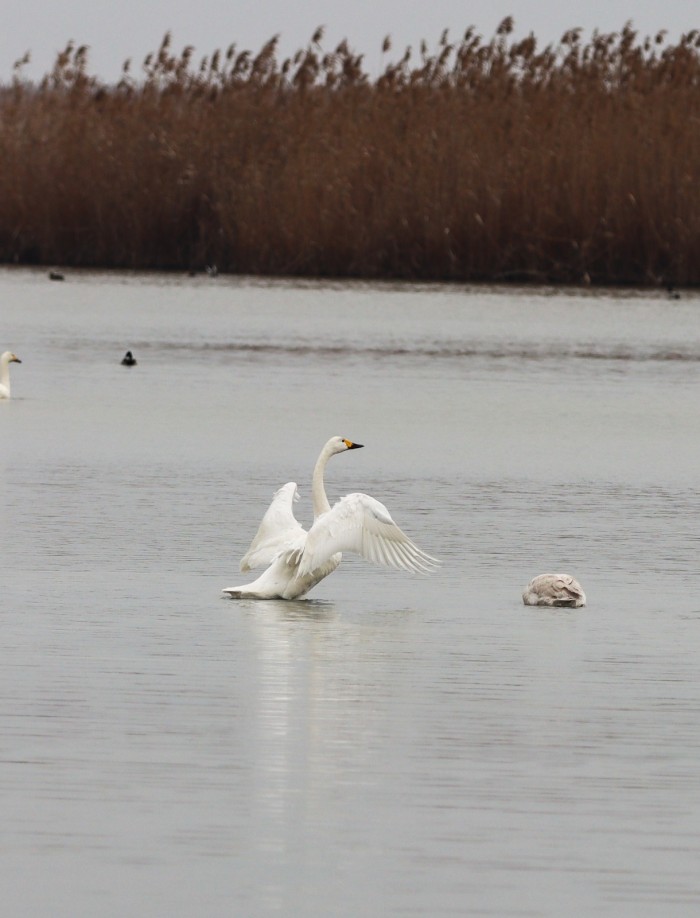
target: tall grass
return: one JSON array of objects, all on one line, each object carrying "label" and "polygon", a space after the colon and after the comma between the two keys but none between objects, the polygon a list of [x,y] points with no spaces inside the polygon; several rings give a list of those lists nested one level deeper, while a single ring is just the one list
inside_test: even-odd
[{"label": "tall grass", "polygon": [[347,43],[324,53],[321,31],[291,59],[279,61],[274,38],[256,54],[231,47],[196,63],[192,47],[173,53],[168,35],[135,78],[127,62],[120,82],[106,85],[88,73],[87,49],[70,44],[40,85],[25,82],[19,62],[13,81],[0,89],[0,260],[5,262],[191,270],[214,262],[220,270],[255,274],[417,279],[690,285],[700,283],[700,32],[691,32],[670,46],[662,35],[641,40],[628,24],[618,34],[596,34],[585,43],[577,29],[564,34],[559,45],[539,49],[534,36],[515,42],[510,18],[485,42],[471,29],[456,43],[445,32],[436,47],[392,57],[388,38],[383,47],[385,70],[371,78]]}]

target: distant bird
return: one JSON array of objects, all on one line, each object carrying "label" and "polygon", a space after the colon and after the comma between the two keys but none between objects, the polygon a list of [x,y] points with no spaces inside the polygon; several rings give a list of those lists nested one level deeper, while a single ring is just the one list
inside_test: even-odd
[{"label": "distant bird", "polygon": [[49,272],[49,279],[53,281],[62,281],[65,279],[63,274],[59,272],[53,270]]},{"label": "distant bird", "polygon": [[0,357],[0,399],[10,399],[11,395],[10,378],[9,364],[13,362],[22,364],[22,362],[15,354],[9,351],[5,351]]},{"label": "distant bird", "polygon": [[125,355],[121,362],[121,365],[126,366],[133,366],[137,365],[137,361],[133,356],[131,351],[129,349]]},{"label": "distant bird", "polygon": [[343,551],[354,552],[372,562],[419,573],[428,573],[435,570],[440,563],[417,547],[393,520],[385,506],[375,499],[363,493],[352,493],[342,498],[331,508],[324,486],[324,470],[331,456],[363,446],[336,435],[322,449],[315,466],[312,479],[314,522],[307,533],[293,515],[293,502],[298,499],[296,482],[289,482],[277,491],[240,566],[242,572],[263,566],[267,569],[254,582],[222,590],[232,598],[269,599],[296,599],[304,595],[340,565]]},{"label": "distant bird", "polygon": [[546,574],[539,575],[532,579],[525,589],[522,596],[524,604],[532,606],[579,607],[586,606],[586,596],[577,580],[566,574]]}]

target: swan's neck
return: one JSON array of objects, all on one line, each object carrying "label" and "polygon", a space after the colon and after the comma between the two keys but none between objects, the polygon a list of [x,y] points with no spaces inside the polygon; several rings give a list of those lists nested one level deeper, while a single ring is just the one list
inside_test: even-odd
[{"label": "swan's neck", "polygon": [[10,379],[9,362],[4,358],[0,360],[0,384],[5,386],[9,394],[10,388]]},{"label": "swan's neck", "polygon": [[321,452],[316,463],[313,474],[312,483],[312,495],[314,518],[318,517],[322,514],[330,510],[330,504],[327,497],[324,484],[324,473],[326,465],[332,453],[327,444]]}]

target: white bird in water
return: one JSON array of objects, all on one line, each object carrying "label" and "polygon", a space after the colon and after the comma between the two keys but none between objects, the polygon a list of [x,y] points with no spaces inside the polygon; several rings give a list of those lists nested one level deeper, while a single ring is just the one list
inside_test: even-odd
[{"label": "white bird in water", "polygon": [[586,605],[586,595],[577,580],[567,574],[553,574],[545,573],[537,576],[531,580],[523,593],[523,604],[532,606],[581,607]]},{"label": "white bird in water", "polygon": [[15,354],[9,351],[5,351],[0,357],[0,399],[9,399],[11,396],[10,377],[9,364],[13,362],[20,363],[22,362]]},{"label": "white bird in water", "polygon": [[343,551],[354,552],[375,563],[420,573],[431,573],[441,563],[417,547],[395,523],[386,507],[374,498],[362,493],[353,493],[342,498],[331,508],[324,486],[324,470],[329,459],[335,454],[363,447],[336,435],[325,444],[315,465],[312,481],[314,521],[309,531],[305,531],[293,515],[293,502],[298,499],[296,482],[289,482],[277,491],[240,566],[244,572],[263,565],[267,568],[259,578],[248,584],[224,589],[223,593],[233,598],[274,599],[298,599],[339,566]]}]

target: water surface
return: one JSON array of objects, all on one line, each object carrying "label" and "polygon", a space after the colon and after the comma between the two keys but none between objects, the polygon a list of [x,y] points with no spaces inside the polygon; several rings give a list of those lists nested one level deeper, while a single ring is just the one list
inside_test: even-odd
[{"label": "water surface", "polygon": [[[700,329],[697,295],[673,301],[652,293],[264,283],[247,280],[74,273],[61,285],[37,271],[0,272],[0,343],[24,359],[13,371],[13,401],[0,404],[0,511],[3,527],[0,668],[0,788],[3,798],[1,865],[6,906],[13,917],[209,916],[694,915],[700,901],[699,567]],[[365,449],[331,459],[326,479],[330,498],[363,489],[386,503],[398,523],[445,566],[431,578],[412,577],[349,559],[303,601],[254,603],[219,599],[220,588],[244,581],[236,569],[274,490],[289,479],[300,483],[299,518],[308,524],[310,471],[323,442],[336,433],[365,443]],[[533,574],[559,569],[580,577],[590,601],[585,610],[525,610],[519,598]],[[129,348],[139,366],[119,366]]]}]

